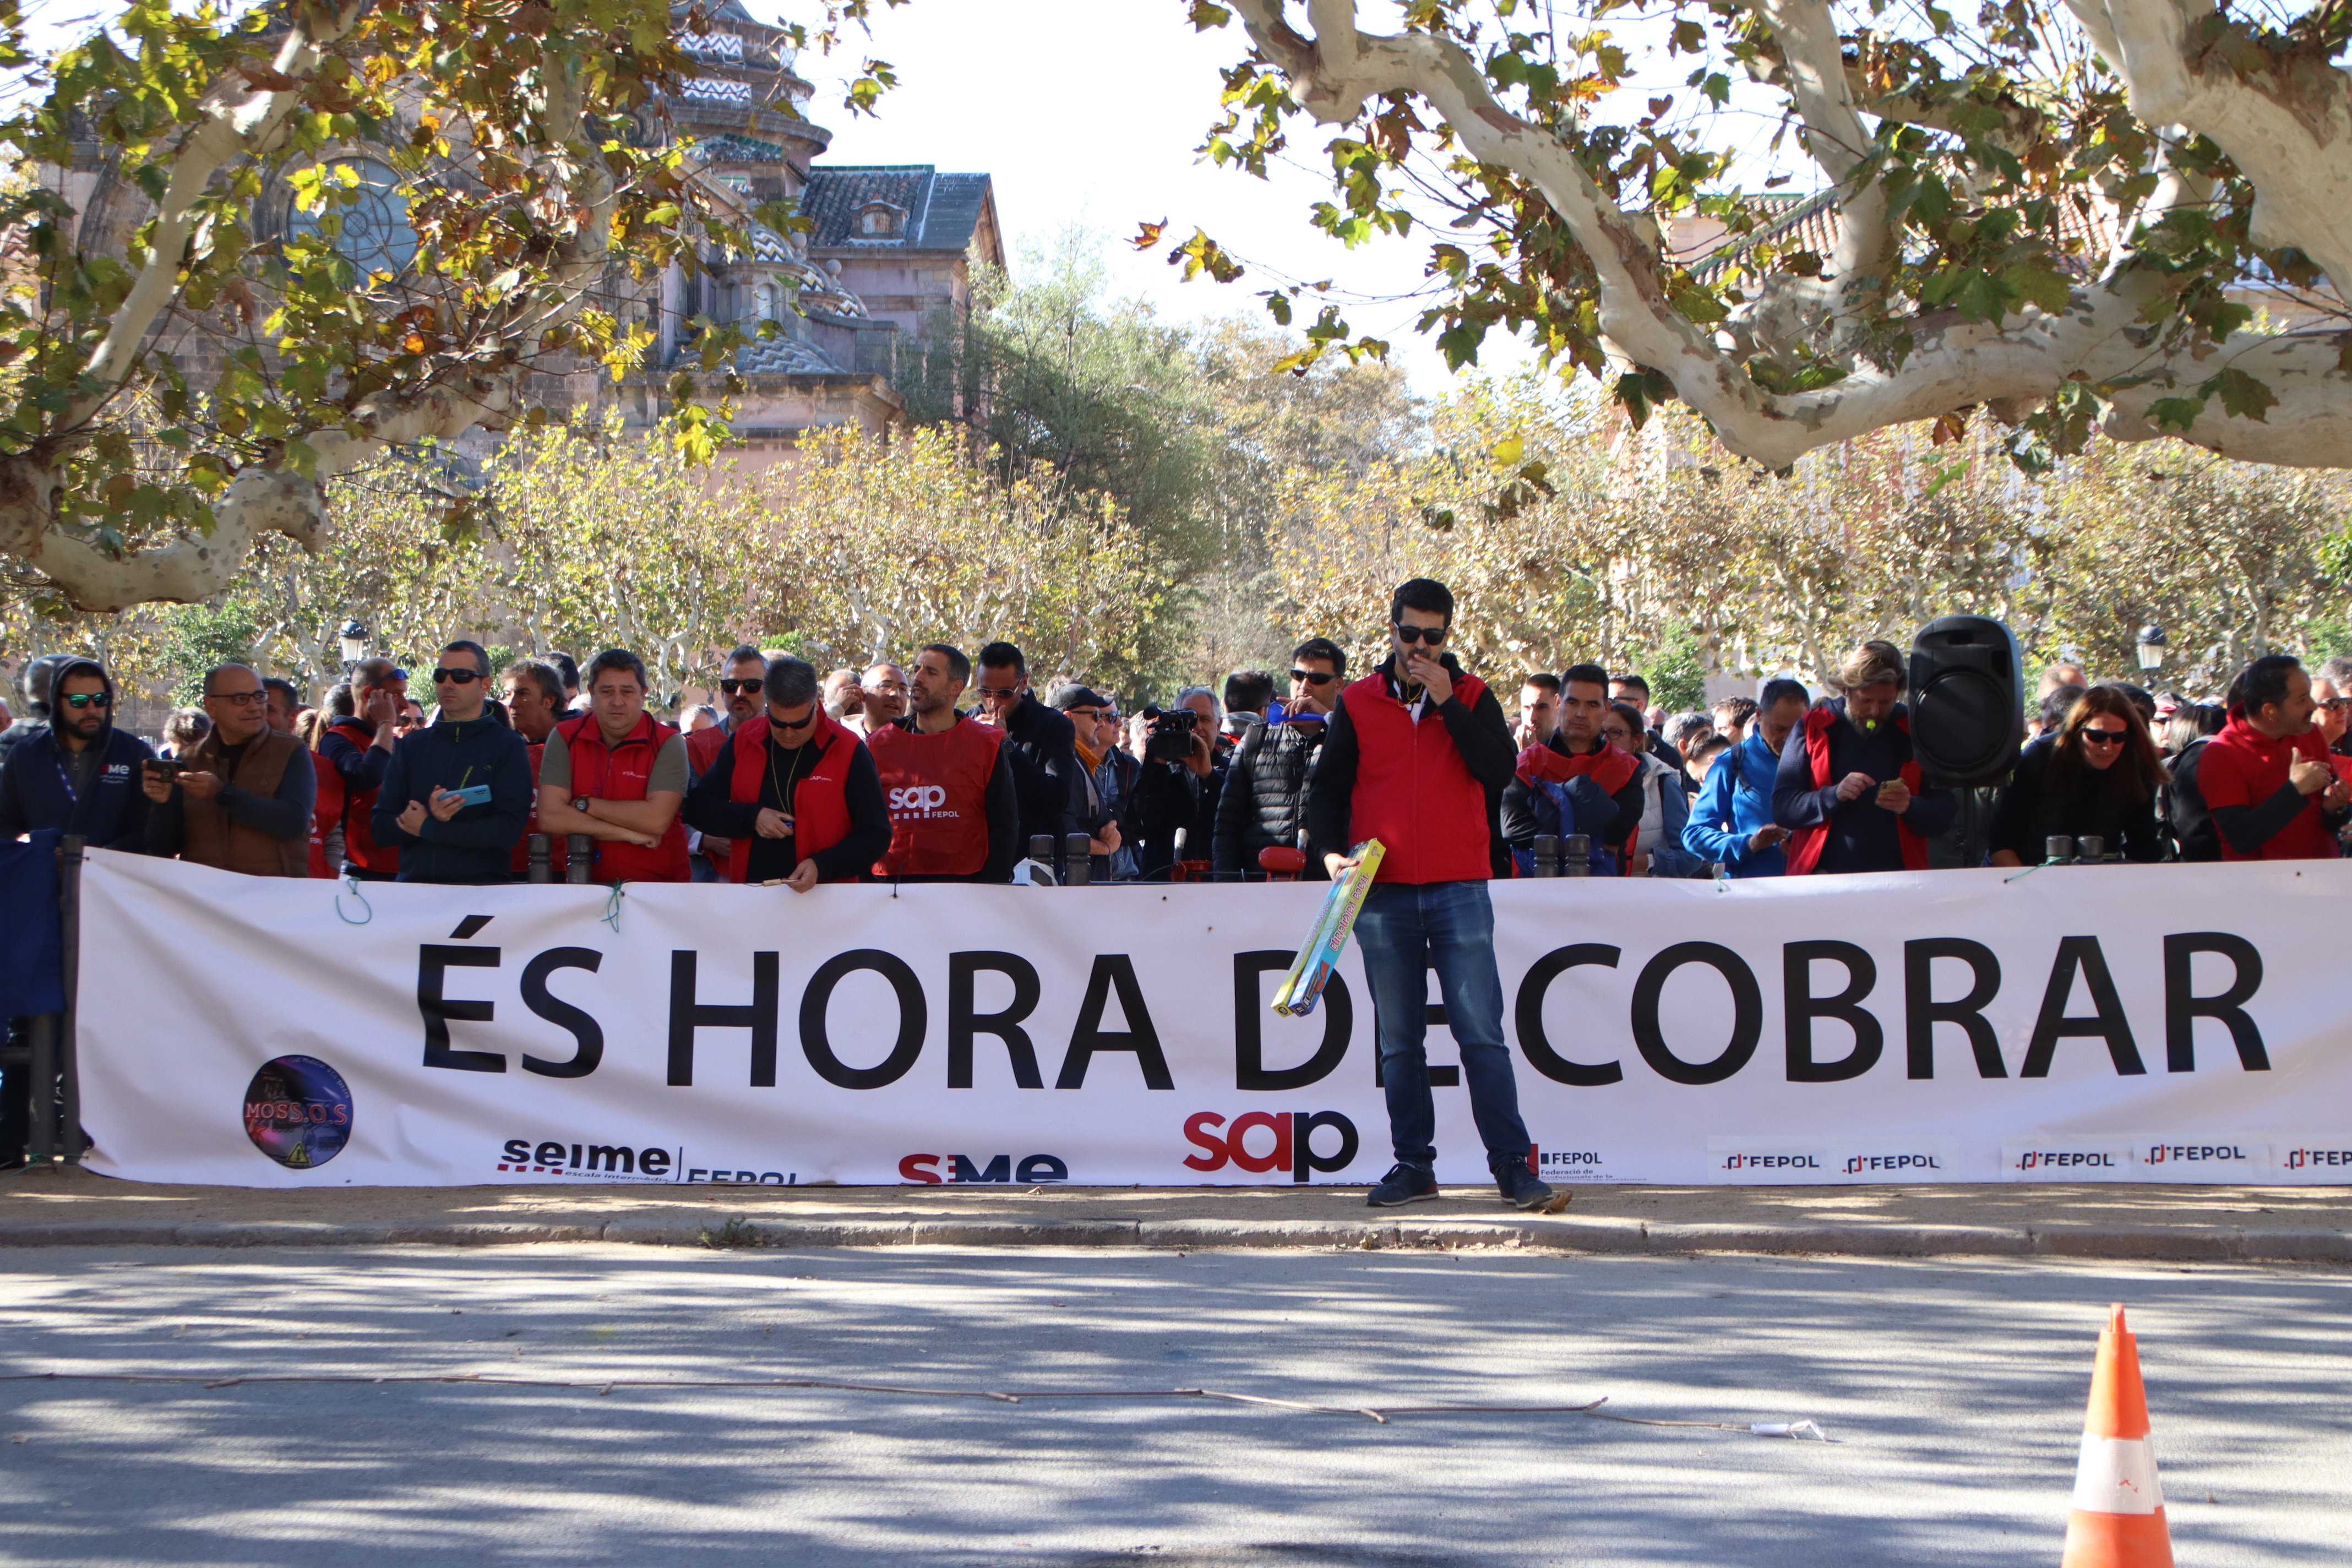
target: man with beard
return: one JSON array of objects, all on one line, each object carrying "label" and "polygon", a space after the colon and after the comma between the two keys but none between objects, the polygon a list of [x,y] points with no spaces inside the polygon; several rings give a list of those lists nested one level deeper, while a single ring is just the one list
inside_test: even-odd
[{"label": "man with beard", "polygon": [[[768,660],[757,647],[742,644],[730,653],[718,686],[724,715],[719,724],[687,735],[689,774],[697,782],[710,770],[726,740],[739,727],[761,714],[766,705],[762,693]],[[731,840],[709,834],[698,834],[689,846],[692,879],[700,883],[730,879]]]},{"label": "man with beard", "polygon": [[876,869],[893,881],[1007,882],[1023,851],[1020,812],[1006,730],[982,724],[954,706],[971,678],[971,663],[958,648],[935,643],[919,650],[910,679],[910,713],[868,736],[866,742],[881,780],[892,827],[890,842]]}]

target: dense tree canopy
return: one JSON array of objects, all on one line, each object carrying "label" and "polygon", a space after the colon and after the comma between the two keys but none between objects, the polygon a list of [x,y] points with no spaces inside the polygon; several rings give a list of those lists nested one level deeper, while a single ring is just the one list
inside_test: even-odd
[{"label": "dense tree canopy", "polygon": [[[2172,435],[2231,456],[2304,466],[2352,467],[2352,342],[2337,280],[2352,276],[2352,92],[2336,63],[2352,34],[2352,11],[2337,5],[2224,7],[2201,0],[1994,0],[1950,10],[1932,0],[1664,0],[1657,5],[1550,0],[1191,0],[1196,26],[1233,28],[1242,45],[1206,152],[1258,173],[1308,123],[1323,126],[1334,191],[1314,221],[1344,241],[1412,231],[1434,201],[1454,216],[1430,241],[1429,268],[1443,294],[1423,322],[1461,364],[1494,330],[1526,335],[1551,360],[1602,377],[1636,422],[1670,397],[1690,405],[1730,450],[1778,469],[1805,452],[1905,423],[1936,421],[1948,438],[1981,409],[2005,426],[2011,453],[2032,468],[2082,449],[2094,429],[2127,441]],[[1804,152],[1819,205],[1791,213],[1790,171],[1749,132],[1759,107]],[[1197,233],[1177,253],[1187,266],[1231,278],[1239,266],[1214,237]],[[1673,235],[1727,234],[1736,247],[1728,266],[1698,268]],[[1307,352],[1367,346],[1325,307]],[[1272,289],[1267,303],[1286,319],[1294,291]]]}]

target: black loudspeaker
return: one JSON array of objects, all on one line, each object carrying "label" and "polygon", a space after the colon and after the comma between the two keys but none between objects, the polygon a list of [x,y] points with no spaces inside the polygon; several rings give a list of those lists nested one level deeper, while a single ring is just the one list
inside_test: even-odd
[{"label": "black loudspeaker", "polygon": [[1926,784],[1936,787],[1973,787],[2000,783],[2013,769],[2023,737],[2021,657],[2015,637],[2002,622],[1981,616],[1956,616],[1938,618],[1916,632],[1909,659],[1908,697],[1913,749]]}]

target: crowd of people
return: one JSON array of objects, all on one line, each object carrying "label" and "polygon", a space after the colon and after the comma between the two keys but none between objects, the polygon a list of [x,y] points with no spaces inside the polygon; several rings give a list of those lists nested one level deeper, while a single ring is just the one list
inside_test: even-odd
[{"label": "crowd of people", "polygon": [[[1822,699],[1788,678],[1702,712],[1662,713],[1643,677],[1590,662],[1520,678],[1515,722],[1493,689],[1449,651],[1454,601],[1443,584],[1414,578],[1391,596],[1384,659],[1351,679],[1343,646],[1318,636],[1293,649],[1286,678],[1247,670],[1132,715],[1086,681],[1060,681],[1040,700],[1018,647],[925,644],[902,663],[821,674],[806,661],[743,646],[727,657],[711,704],[675,726],[648,710],[648,672],[633,651],[524,658],[499,668],[470,639],[439,649],[426,711],[393,660],[365,658],[314,707],[291,684],[234,663],[206,672],[201,712],[175,716],[161,749],[114,726],[118,690],[99,663],[53,656],[26,671],[29,714],[0,734],[0,837],[47,829],[242,874],[478,885],[553,876],[600,882],[725,880],[809,890],[825,882],[1011,881],[1042,837],[1048,869],[1104,883],[1339,877],[1368,839],[1385,848],[1354,928],[1370,990],[1396,1164],[1369,1195],[1382,1207],[1434,1196],[1435,1124],[1425,1047],[1429,973],[1438,973],[1477,1129],[1502,1197],[1527,1209],[1559,1201],[1532,1171],[1502,1018],[1489,884],[1568,855],[1571,875],[1742,878],[2036,864],[2052,856],[2147,861],[2335,858],[2352,811],[2352,659],[2255,658],[2212,705],[2054,667],[2042,675],[2030,738],[1997,784],[1955,790],[1927,777],[1914,751],[1903,653],[1883,640],[1853,650]],[[22,1073],[0,1087],[0,1154],[24,1122]]]},{"label": "crowd of people", "polygon": [[1500,877],[1534,874],[1545,838],[1584,856],[1576,875],[1736,878],[2039,863],[2057,838],[2105,858],[2146,862],[2336,856],[2352,776],[2352,658],[2330,659],[2315,674],[2284,654],[2255,659],[2213,703],[2105,680],[2063,662],[2044,671],[2014,768],[1998,785],[1952,790],[1925,780],[1912,752],[1903,653],[1882,640],[1855,648],[1821,697],[1787,677],[1701,711],[1664,713],[1641,674],[1588,663],[1519,677],[1516,718],[1446,650],[1452,601],[1425,627],[1397,618],[1443,588],[1400,590],[1387,661],[1352,678],[1340,643],[1311,637],[1293,649],[1286,676],[1247,669],[1135,712],[1081,679],[1034,689],[1018,647],[926,645],[900,662],[829,672],[745,645],[729,654],[707,703],[657,718],[644,662],[626,648],[598,653],[583,671],[562,653],[493,666],[478,643],[451,640],[429,674],[430,710],[391,658],[362,658],[313,706],[291,682],[230,663],[205,674],[201,708],[174,712],[156,745],[114,726],[119,692],[92,660],[52,655],[24,672],[29,714],[0,734],[0,836],[54,826],[88,841],[251,874],[478,884],[530,878],[533,836],[545,836],[545,877],[563,880],[583,844],[587,881],[738,881],[808,888],[857,879],[1007,881],[1046,837],[1045,870],[1067,879],[1081,839],[1090,883],[1323,879],[1329,858],[1378,833],[1349,803],[1364,721],[1348,698],[1398,683],[1402,659],[1431,672],[1412,691],[1448,724],[1486,798],[1458,826]]}]

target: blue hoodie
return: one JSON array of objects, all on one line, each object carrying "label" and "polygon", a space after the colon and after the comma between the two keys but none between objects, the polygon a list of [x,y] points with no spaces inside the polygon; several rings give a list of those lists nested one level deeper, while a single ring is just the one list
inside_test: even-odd
[{"label": "blue hoodie", "polygon": [[[150,803],[142,789],[142,765],[155,754],[142,739],[114,728],[112,704],[89,750],[96,752],[95,766],[80,784],[74,784],[56,727],[69,712],[59,697],[56,721],[26,737],[10,751],[5,767],[0,769],[0,839],[46,828],[83,837],[90,847],[143,852]],[[68,677],[97,676],[111,699],[118,695],[110,676],[93,660],[74,660],[56,669],[51,690],[60,694]]]},{"label": "blue hoodie", "polygon": [[[426,729],[412,731],[395,742],[370,824],[377,844],[400,848],[399,881],[448,884],[487,884],[511,881],[511,853],[529,823],[533,791],[529,747],[520,735],[488,715],[461,724],[445,717]],[[417,835],[400,828],[398,820],[411,801],[429,802],[433,788],[453,789],[472,784],[489,785],[489,802],[464,806],[446,823],[427,814]]]},{"label": "blue hoodie", "polygon": [[1772,795],[1779,761],[1758,727],[1715,763],[1708,773],[1683,832],[1684,846],[1705,864],[1723,863],[1727,876],[1734,878],[1782,876],[1786,871],[1786,852],[1778,843],[1759,852],[1749,849],[1749,840],[1758,830],[1772,826]]}]

